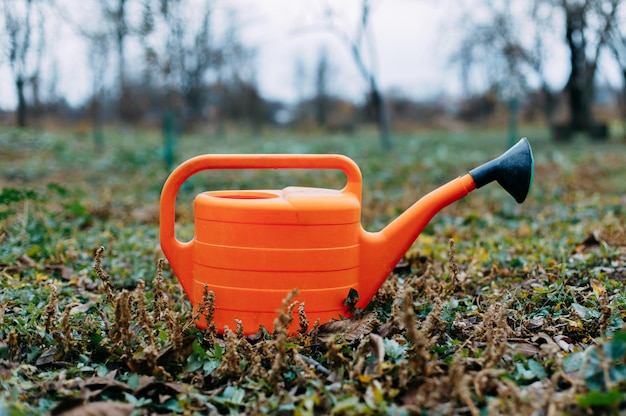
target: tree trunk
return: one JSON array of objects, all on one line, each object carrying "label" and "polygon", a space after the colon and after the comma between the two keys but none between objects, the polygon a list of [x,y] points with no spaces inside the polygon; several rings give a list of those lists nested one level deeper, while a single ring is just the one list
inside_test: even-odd
[{"label": "tree trunk", "polygon": [[626,68],[622,68],[621,70],[622,74],[622,80],[623,84],[621,94],[621,98],[620,103],[621,107],[622,119],[626,121]]},{"label": "tree trunk", "polygon": [[546,118],[549,127],[554,127],[555,123],[555,112],[558,102],[556,94],[552,92],[550,88],[547,83],[543,83],[541,89],[543,96],[543,113]]},{"label": "tree trunk", "polygon": [[374,115],[379,129],[382,145],[385,150],[389,150],[392,148],[392,144],[389,131],[389,124],[387,110],[383,99],[374,81],[370,82],[371,91],[372,107],[374,111]]},{"label": "tree trunk", "polygon": [[126,81],[125,39],[127,34],[126,11],[126,0],[119,0],[117,9],[115,15],[116,19],[115,23],[116,27],[115,31],[118,60],[119,94],[119,102],[118,109],[121,120],[125,122],[131,122],[135,121],[136,108],[133,108],[133,104],[130,95]]},{"label": "tree trunk", "polygon": [[584,10],[581,8],[571,8],[567,10],[566,23],[566,33],[567,41],[570,51],[571,73],[566,88],[569,96],[570,118],[570,123],[573,130],[576,131],[588,132],[593,124],[591,112],[591,88],[593,80],[593,69],[589,67],[585,54],[586,44],[584,34]]},{"label": "tree trunk", "polygon": [[17,113],[16,115],[17,119],[17,123],[19,127],[26,127],[26,104],[24,94],[24,81],[22,77],[18,76],[16,81],[16,85],[18,100]]}]

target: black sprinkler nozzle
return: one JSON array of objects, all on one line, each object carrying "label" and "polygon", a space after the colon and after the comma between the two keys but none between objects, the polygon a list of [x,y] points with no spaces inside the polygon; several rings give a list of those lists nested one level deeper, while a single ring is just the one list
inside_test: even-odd
[{"label": "black sprinkler nozzle", "polygon": [[477,189],[495,180],[520,204],[526,199],[532,184],[534,173],[534,160],[531,147],[527,139],[523,137],[519,142],[509,149],[499,157],[484,164],[474,169],[469,172],[473,179]]}]

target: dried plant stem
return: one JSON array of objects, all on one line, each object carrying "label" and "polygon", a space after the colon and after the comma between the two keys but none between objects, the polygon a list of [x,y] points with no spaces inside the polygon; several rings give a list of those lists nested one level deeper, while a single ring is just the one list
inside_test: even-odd
[{"label": "dried plant stem", "polygon": [[8,334],[7,345],[8,343],[9,351],[9,359],[12,360],[16,360],[18,359],[20,350],[19,345],[19,341],[18,336],[14,329],[11,329]]},{"label": "dried plant stem", "polygon": [[50,292],[50,296],[49,300],[44,309],[42,319],[43,317],[44,327],[45,331],[50,334],[55,335],[58,333],[57,319],[58,307],[58,290],[54,284],[49,284]]},{"label": "dried plant stem", "polygon": [[399,315],[400,315],[401,324],[404,328],[406,332],[406,339],[414,345],[419,342],[419,334],[417,328],[417,321],[415,317],[415,312],[413,308],[413,291],[411,287],[405,288]]},{"label": "dried plant stem", "polygon": [[478,335],[482,331],[486,344],[485,350],[482,357],[484,361],[484,367],[488,368],[496,366],[506,351],[507,345],[507,339],[511,330],[507,323],[507,318],[508,310],[514,300],[509,300],[503,304],[499,303],[492,304],[484,314],[483,319],[482,328],[477,328]]},{"label": "dried plant stem", "polygon": [[164,312],[167,308],[167,295],[164,289],[164,280],[162,274],[164,259],[160,258],[157,263],[157,268],[155,277],[153,281],[154,288],[155,292],[153,304],[153,319],[156,321],[162,321]]},{"label": "dried plant stem", "polygon": [[276,311],[278,315],[274,322],[274,329],[273,334],[277,335],[278,332],[283,331],[287,331],[293,320],[292,312],[294,307],[296,306],[298,302],[292,302],[292,300],[298,293],[298,289],[293,289],[283,300],[280,309]]},{"label": "dried plant stem", "polygon": [[72,343],[73,339],[71,332],[71,328],[69,320],[70,320],[71,309],[80,304],[77,303],[71,303],[66,305],[62,314],[60,326],[61,334],[65,343]]},{"label": "dried plant stem", "polygon": [[293,289],[283,300],[281,307],[278,311],[278,316],[275,320],[274,325],[274,334],[275,340],[274,342],[275,354],[272,366],[269,372],[269,380],[270,384],[276,387],[277,386],[281,376],[285,362],[286,354],[286,347],[285,349],[289,327],[293,320],[293,308],[299,303],[296,301],[291,301],[298,293],[297,289]]},{"label": "dried plant stem", "polygon": [[183,326],[179,323],[179,314],[170,307],[164,312],[165,323],[173,349],[175,353],[176,361],[181,361],[182,355],[183,336],[184,330]]},{"label": "dried plant stem", "polygon": [[309,321],[306,314],[305,309],[305,302],[301,302],[298,308],[299,322],[300,328],[298,332],[302,335],[304,335],[307,333],[309,326]]},{"label": "dried plant stem", "polygon": [[472,416],[476,416],[480,415],[480,411],[472,398],[471,391],[471,387],[473,376],[466,373],[463,357],[459,353],[456,353],[450,366],[449,375],[450,379],[452,381],[452,393],[457,399],[461,403],[468,407]]},{"label": "dried plant stem", "polygon": [[412,367],[421,375],[426,377],[430,374],[430,370],[432,366],[429,350],[436,340],[438,338],[431,333],[439,326],[442,304],[440,300],[435,302],[431,311],[424,322],[421,329],[417,329],[417,321],[413,305],[413,289],[408,286],[405,290],[400,315],[401,324],[405,331],[405,337],[413,346],[409,355],[409,361]]},{"label": "dried plant stem", "polygon": [[112,329],[111,339],[116,347],[121,347],[124,353],[130,355],[132,354],[131,345],[132,337],[132,333],[130,330],[132,316],[131,311],[131,293],[124,289],[118,296],[115,304],[116,304],[113,328]]},{"label": "dried plant stem", "polygon": [[105,249],[102,245],[96,250],[94,264],[94,268],[98,277],[103,283],[104,288],[107,301],[115,309],[115,304],[112,287],[110,281],[110,276],[103,270],[102,265],[102,256]]},{"label": "dried plant stem", "polygon": [[[209,345],[213,345],[217,336],[217,332],[214,320],[215,306],[215,296],[213,291],[210,291],[207,284],[205,284],[203,290],[203,298],[201,303],[197,308],[195,315],[194,313],[193,321],[197,321],[204,317],[206,324],[206,328],[204,332],[204,339]],[[237,332],[243,332],[243,327],[240,329],[238,324]]]},{"label": "dried plant stem", "polygon": [[154,336],[154,323],[147,309],[145,297],[145,283],[142,279],[138,279],[137,286],[134,291],[135,304],[136,304],[139,322],[144,332],[147,337],[147,345],[154,346],[155,339]]},{"label": "dried plant stem", "polygon": [[243,321],[239,319],[235,319],[236,327],[236,332],[237,338],[241,339],[245,338],[245,335],[243,329]]},{"label": "dried plant stem", "polygon": [[598,322],[598,330],[601,335],[605,333],[608,327],[609,321],[611,317],[612,313],[612,309],[608,297],[608,293],[605,289],[600,296],[600,308],[601,314],[600,318]]},{"label": "dried plant stem", "polygon": [[454,239],[450,238],[449,243],[448,269],[450,273],[453,282],[456,285],[459,274],[459,268],[458,264],[456,260],[456,253]]},{"label": "dried plant stem", "polygon": [[241,361],[239,353],[237,349],[240,341],[226,324],[224,327],[224,340],[226,348],[218,370],[223,377],[234,379],[240,377],[242,373],[240,365]]},{"label": "dried plant stem", "polygon": [[312,328],[309,334],[309,338],[310,340],[314,340],[317,339],[319,332],[320,320],[318,317],[314,323]]}]

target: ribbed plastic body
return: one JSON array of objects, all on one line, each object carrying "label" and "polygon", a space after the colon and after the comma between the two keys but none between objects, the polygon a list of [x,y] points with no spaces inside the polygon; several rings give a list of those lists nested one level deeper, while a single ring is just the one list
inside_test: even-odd
[{"label": "ribbed plastic body", "polygon": [[[195,236],[193,242],[193,290],[190,296],[194,306],[201,303],[205,283],[215,294],[215,325],[222,330],[223,325],[234,327],[236,319],[242,320],[246,333],[256,332],[261,324],[271,331],[282,301],[293,288],[298,289],[297,301],[304,302],[308,320],[312,323],[319,318],[321,323],[345,314],[343,303],[350,288],[356,288],[358,283],[360,223],[360,201],[355,195],[332,189],[289,187],[282,190],[237,191],[215,191],[198,194],[194,202]],[[207,323],[200,319],[197,326],[205,327]]]}]

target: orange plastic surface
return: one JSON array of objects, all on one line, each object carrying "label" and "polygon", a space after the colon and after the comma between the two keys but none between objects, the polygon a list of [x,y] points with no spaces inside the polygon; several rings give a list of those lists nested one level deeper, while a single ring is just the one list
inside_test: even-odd
[{"label": "orange plastic surface", "polygon": [[434,215],[450,204],[462,198],[476,188],[473,178],[468,174],[451,181],[427,194],[415,203],[381,231],[373,233],[364,231],[361,236],[360,245],[360,275],[359,290],[360,300],[356,306],[363,309],[376,293],[379,288]]}]

